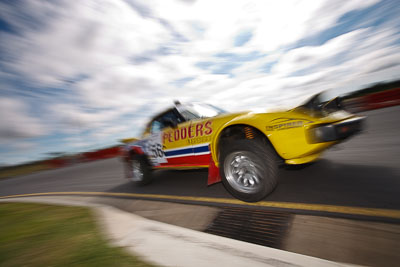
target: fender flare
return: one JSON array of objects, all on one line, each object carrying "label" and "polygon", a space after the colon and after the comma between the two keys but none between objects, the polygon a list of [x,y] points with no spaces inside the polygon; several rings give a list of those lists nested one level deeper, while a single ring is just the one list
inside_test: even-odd
[{"label": "fender flare", "polygon": [[218,158],[219,152],[219,144],[222,132],[227,128],[233,126],[237,125],[244,126],[248,126],[258,130],[259,131],[270,141],[268,138],[257,126],[246,123],[241,123],[240,121],[232,120],[231,120],[218,129],[210,144],[210,161],[208,175],[208,179],[207,184],[208,186],[221,181],[221,179],[222,179],[220,175]]},{"label": "fender flare", "polygon": [[219,153],[219,144],[222,132],[228,127],[240,125],[241,126],[248,126],[253,128],[257,130],[264,135],[271,144],[275,150],[275,146],[274,146],[271,141],[265,133],[255,125],[250,124],[248,123],[244,123],[240,121],[233,120],[228,122],[219,128],[217,132],[210,143],[210,148],[211,156],[212,160],[216,166],[217,167],[219,167],[218,157]]}]

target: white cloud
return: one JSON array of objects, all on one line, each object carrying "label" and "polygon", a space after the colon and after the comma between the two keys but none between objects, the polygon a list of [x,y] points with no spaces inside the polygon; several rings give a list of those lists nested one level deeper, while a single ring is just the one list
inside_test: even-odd
[{"label": "white cloud", "polygon": [[105,111],[97,111],[93,112],[85,111],[76,106],[69,104],[57,104],[50,106],[50,109],[54,115],[54,119],[60,121],[64,127],[75,127],[84,129],[92,127],[97,127],[101,126],[104,121],[115,119],[119,114],[113,110]]},{"label": "white cloud", "polygon": [[7,65],[13,69],[35,81],[47,86],[58,85],[61,80],[73,78],[82,74],[90,75],[117,66],[127,64],[129,58],[149,50],[157,48],[164,40],[169,38],[169,34],[160,24],[150,20],[144,19],[134,10],[122,0],[87,1],[83,2],[65,1],[54,3],[46,3],[26,2],[33,15],[44,13],[44,9],[52,14],[40,29],[34,30],[21,27],[23,36],[7,34],[3,36],[2,48],[16,59]]},{"label": "white cloud", "polygon": [[2,97],[0,100],[0,126],[0,142],[5,143],[12,141],[16,141],[17,139],[38,137],[43,135],[47,133],[46,128],[41,124],[39,120],[29,114],[28,108],[25,103],[17,99],[8,98]]},{"label": "white cloud", "polygon": [[[38,117],[31,116],[22,99],[3,98],[10,108],[5,108],[8,119],[1,118],[9,130],[0,129],[3,136],[37,137],[47,134],[61,133],[80,137],[65,143],[78,147],[86,143],[92,145],[105,143],[120,138],[138,135],[147,119],[171,104],[173,99],[184,101],[205,101],[232,110],[292,105],[318,91],[329,88],[337,88],[343,91],[355,89],[370,82],[394,78],[399,69],[399,46],[394,42],[399,39],[398,30],[387,22],[383,26],[351,30],[326,42],[289,49],[299,41],[337,25],[339,18],[348,12],[364,8],[378,2],[374,0],[332,1],[197,1],[193,2],[156,0],[142,1],[105,0],[71,1],[64,0],[59,2],[37,1],[26,1],[21,9],[27,10],[25,18],[7,4],[0,4],[0,10],[5,21],[18,30],[18,34],[0,32],[0,51],[8,56],[1,62],[5,70],[0,73],[0,79],[10,79],[16,76],[33,88],[26,92],[46,112]],[[243,46],[235,46],[235,38],[242,32],[247,32],[252,36]],[[38,97],[34,88],[46,88],[49,93],[44,97]],[[198,62],[209,63],[209,68],[200,68]],[[230,53],[237,56],[217,57],[221,53]],[[251,59],[251,52],[259,55]],[[271,71],[265,71],[268,65]],[[182,79],[187,82],[179,84]]]},{"label": "white cloud", "polygon": [[[373,5],[379,2],[379,0],[353,0],[349,1],[347,0],[331,1],[318,1],[320,5],[311,19],[307,21],[307,28],[313,29],[312,33],[319,31],[336,24],[339,17],[348,12],[362,9]],[[314,5],[316,1],[308,1],[310,5]]]}]

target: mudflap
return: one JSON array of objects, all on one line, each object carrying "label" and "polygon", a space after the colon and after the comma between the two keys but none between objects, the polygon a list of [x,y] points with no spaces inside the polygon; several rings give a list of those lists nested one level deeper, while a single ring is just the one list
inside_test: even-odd
[{"label": "mudflap", "polygon": [[207,185],[209,186],[216,183],[221,181],[221,177],[220,175],[219,168],[216,166],[214,160],[213,162],[213,158],[211,155],[210,160],[208,175],[208,180]]}]

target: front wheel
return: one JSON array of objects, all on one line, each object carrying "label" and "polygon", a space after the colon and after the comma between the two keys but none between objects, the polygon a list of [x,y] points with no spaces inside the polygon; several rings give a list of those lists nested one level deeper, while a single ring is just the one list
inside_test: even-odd
[{"label": "front wheel", "polygon": [[148,184],[152,181],[151,170],[144,157],[140,155],[133,155],[130,161],[131,171],[132,172],[130,176],[133,183],[137,185],[144,185]]},{"label": "front wheel", "polygon": [[273,191],[277,184],[278,179],[277,174],[277,163],[273,152],[270,147],[260,142],[252,140],[237,140],[228,145],[223,147],[220,156],[220,172],[224,186],[233,196],[243,201],[250,202],[260,201]]}]

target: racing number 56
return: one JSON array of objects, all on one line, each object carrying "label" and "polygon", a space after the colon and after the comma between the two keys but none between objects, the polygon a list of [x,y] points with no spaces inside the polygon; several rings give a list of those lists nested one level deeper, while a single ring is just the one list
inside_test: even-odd
[{"label": "racing number 56", "polygon": [[156,144],[151,144],[149,150],[150,150],[153,157],[156,158],[164,158],[165,156],[165,154],[163,150],[162,149],[162,145],[158,143]]}]

